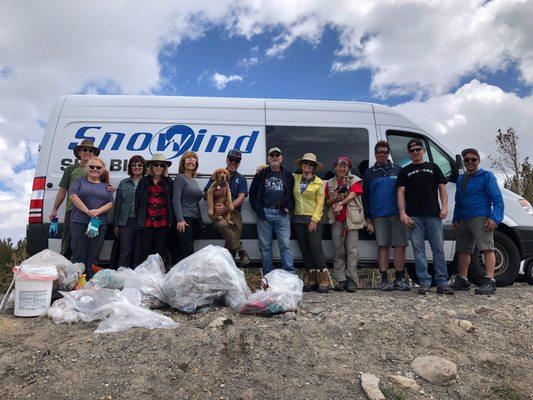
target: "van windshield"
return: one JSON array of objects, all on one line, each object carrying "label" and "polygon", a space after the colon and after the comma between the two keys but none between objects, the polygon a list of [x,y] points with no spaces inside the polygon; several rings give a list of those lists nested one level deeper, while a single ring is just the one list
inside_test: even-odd
[{"label": "van windshield", "polygon": [[295,160],[301,158],[304,153],[310,152],[315,154],[319,162],[324,163],[324,169],[317,172],[318,177],[328,179],[334,176],[333,163],[336,157],[343,155],[350,157],[353,165],[352,172],[357,175],[362,176],[362,172],[368,167],[369,143],[368,130],[363,128],[316,127],[274,126],[267,126],[266,142],[267,148],[278,147],[283,151],[283,165],[292,172],[299,172],[294,164]]}]

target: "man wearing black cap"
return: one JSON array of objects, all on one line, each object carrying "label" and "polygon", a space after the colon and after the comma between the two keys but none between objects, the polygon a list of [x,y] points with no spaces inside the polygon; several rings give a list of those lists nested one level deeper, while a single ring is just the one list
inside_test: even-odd
[{"label": "man wearing black cap", "polygon": [[[442,219],[446,218],[448,211],[447,203],[446,180],[440,168],[435,164],[424,160],[425,150],[422,140],[414,138],[408,142],[407,147],[412,163],[402,168],[397,177],[398,204],[401,222],[410,228],[410,238],[414,254],[416,272],[420,286],[418,294],[429,294],[432,278],[428,271],[427,259],[425,252],[425,239],[429,241],[433,257],[433,265],[434,275],[437,286],[437,293],[450,295],[454,293],[453,289],[449,286],[444,250]],[[442,207],[439,205],[439,193]]]},{"label": "man wearing black cap", "polygon": [[[248,188],[246,178],[237,171],[242,159],[242,152],[236,149],[233,149],[228,152],[226,160],[226,167],[230,174],[230,179],[229,183],[231,192],[234,210],[231,216],[231,220],[234,225],[230,227],[224,219],[214,223],[217,230],[225,240],[225,246],[233,256],[239,255],[239,265],[242,266],[249,264],[250,260],[249,256],[244,249],[240,240],[243,227],[241,213],[241,207],[248,193]],[[223,215],[226,211],[225,206],[221,204],[216,204],[216,211],[217,215]],[[210,179],[204,189],[204,199],[206,199],[208,189],[210,188],[213,181]]]}]

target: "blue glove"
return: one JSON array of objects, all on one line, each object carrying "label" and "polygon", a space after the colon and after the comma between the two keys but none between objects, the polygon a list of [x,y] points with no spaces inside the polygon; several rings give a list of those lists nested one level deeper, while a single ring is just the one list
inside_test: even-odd
[{"label": "blue glove", "polygon": [[93,238],[97,236],[99,232],[99,225],[100,227],[102,221],[97,217],[92,217],[89,223],[86,231],[86,235],[90,238]]}]

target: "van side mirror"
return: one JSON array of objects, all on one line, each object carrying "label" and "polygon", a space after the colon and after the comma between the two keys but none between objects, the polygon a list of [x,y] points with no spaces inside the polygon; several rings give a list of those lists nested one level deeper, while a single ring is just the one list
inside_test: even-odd
[{"label": "van side mirror", "polygon": [[455,163],[458,170],[462,169],[464,168],[462,156],[460,154],[456,154],[455,159]]}]

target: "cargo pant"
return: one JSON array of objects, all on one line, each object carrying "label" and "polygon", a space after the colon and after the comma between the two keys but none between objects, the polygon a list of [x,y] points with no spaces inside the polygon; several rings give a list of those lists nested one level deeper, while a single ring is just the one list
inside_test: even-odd
[{"label": "cargo pant", "polygon": [[358,229],[350,230],[346,229],[346,222],[335,221],[331,226],[332,239],[334,250],[334,259],[333,270],[336,281],[339,282],[346,281],[348,277],[357,283],[358,241]]},{"label": "cargo pant", "polygon": [[71,240],[71,223],[70,218],[71,214],[71,210],[66,210],[65,214],[62,233],[62,237],[60,254],[64,256],[65,258],[70,259],[72,255]]},{"label": "cargo pant", "polygon": [[243,249],[242,244],[240,240],[242,232],[243,226],[241,214],[240,212],[233,212],[231,215],[231,220],[234,225],[232,226],[228,225],[227,221],[224,219],[214,222],[214,226],[225,241],[224,247],[234,256],[238,253],[237,252]]}]

